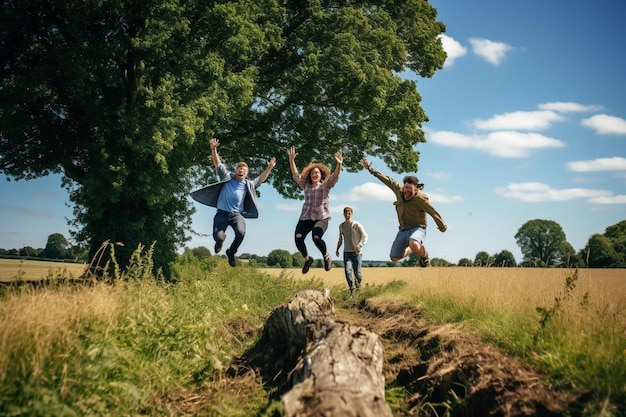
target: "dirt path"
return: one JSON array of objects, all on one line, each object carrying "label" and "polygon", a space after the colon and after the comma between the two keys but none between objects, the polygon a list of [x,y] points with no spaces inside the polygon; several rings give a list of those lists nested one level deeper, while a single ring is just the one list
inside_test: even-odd
[{"label": "dirt path", "polygon": [[409,398],[396,415],[459,416],[560,416],[577,413],[576,399],[567,393],[559,393],[546,386],[544,378],[519,360],[504,355],[495,349],[456,329],[452,325],[430,326],[420,316],[420,312],[412,306],[368,299],[363,305],[356,307],[350,320],[376,333],[381,337],[385,351],[385,375],[387,387],[400,387],[409,393]]},{"label": "dirt path", "polygon": [[[461,331],[450,325],[433,326],[428,324],[421,316],[420,310],[408,304],[372,298],[350,307],[342,306],[338,319],[363,327],[380,336],[383,345],[385,362],[384,369],[387,397],[395,416],[434,416],[475,417],[498,416],[508,417],[582,415],[578,400],[570,394],[553,390],[545,384],[546,379],[519,360],[506,356],[494,348]],[[232,363],[227,374],[236,381],[249,381],[250,375],[261,375],[266,391],[273,393],[272,398],[276,400],[290,388],[289,375],[295,364],[283,362],[283,357],[277,356],[272,347],[260,342],[241,358]]]}]

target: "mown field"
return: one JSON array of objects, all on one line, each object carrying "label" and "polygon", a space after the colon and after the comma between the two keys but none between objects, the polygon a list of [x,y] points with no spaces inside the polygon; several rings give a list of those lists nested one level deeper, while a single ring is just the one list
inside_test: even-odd
[{"label": "mown field", "polygon": [[68,278],[77,278],[85,271],[87,264],[63,263],[47,261],[9,259],[0,259],[0,282],[13,281],[18,279],[29,280],[38,280],[50,277],[55,277],[62,276]]}]

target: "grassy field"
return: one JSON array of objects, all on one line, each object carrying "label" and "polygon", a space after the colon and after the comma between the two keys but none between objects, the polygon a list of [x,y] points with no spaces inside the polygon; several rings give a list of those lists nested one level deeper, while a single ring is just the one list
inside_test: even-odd
[{"label": "grassy field", "polygon": [[[452,267],[410,268],[396,267],[398,268],[363,268],[363,285],[384,285],[395,280],[405,281],[409,290],[407,296],[426,295],[447,295],[458,299],[490,306],[494,308],[511,308],[534,311],[539,306],[553,305],[554,301],[564,290],[566,279],[574,274],[574,270],[547,268],[482,268]],[[574,300],[585,297],[585,305],[600,309],[610,308],[616,311],[623,311],[622,318],[626,319],[626,269],[581,269],[571,295]],[[306,275],[302,275],[299,269],[276,269],[268,268],[261,271],[276,276],[285,275],[297,279],[314,277],[322,280],[328,286],[348,289],[343,268],[333,267],[330,272],[314,268]]]},{"label": "grassy field", "polygon": [[[418,295],[448,295],[459,300],[489,305],[495,308],[514,308],[533,311],[539,306],[551,305],[555,298],[563,293],[566,279],[573,274],[573,270],[546,268],[473,268],[447,267],[445,268],[363,268],[363,285],[383,285],[395,280],[405,281],[409,290],[404,296],[412,298]],[[571,295],[574,300],[584,297],[586,305],[604,309],[608,306],[616,310],[626,310],[626,269],[581,269]],[[302,275],[299,269],[277,269],[267,268],[262,271],[274,276],[283,275],[297,279],[314,277],[322,280],[328,286],[348,289],[343,269],[334,267],[328,272],[321,269],[313,269],[306,275]],[[622,315],[626,318],[626,312]]]},{"label": "grassy field", "polygon": [[87,266],[87,264],[65,263],[30,260],[6,259],[0,259],[0,282],[13,281],[18,279],[29,280],[38,280],[46,278],[62,276],[68,278],[77,278],[84,272]]},{"label": "grassy field", "polygon": [[[581,270],[510,268],[365,268],[362,292],[350,297],[341,267],[328,272],[314,268],[304,277],[298,269],[257,269],[241,266],[231,269],[223,258],[213,257],[203,260],[183,256],[174,267],[179,280],[176,285],[161,284],[145,271],[128,272],[133,279],[89,286],[16,287],[0,291],[0,415],[27,416],[42,415],[116,415],[274,416],[264,385],[254,378],[235,384],[223,375],[230,362],[254,343],[268,313],[300,288],[330,289],[340,314],[351,314],[350,309],[368,297],[405,301],[418,307],[432,323],[450,323],[539,368],[555,387],[591,392],[583,416],[618,416],[626,403],[626,270],[597,269]],[[81,265],[3,263],[3,279],[38,279],[60,270]]]}]

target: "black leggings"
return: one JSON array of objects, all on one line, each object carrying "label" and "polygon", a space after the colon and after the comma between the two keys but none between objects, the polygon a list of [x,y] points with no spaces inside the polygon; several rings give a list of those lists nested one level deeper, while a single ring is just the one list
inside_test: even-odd
[{"label": "black leggings", "polygon": [[327,252],[327,247],[322,237],[326,229],[328,222],[327,220],[318,221],[314,220],[299,220],[296,226],[295,233],[295,244],[300,253],[306,258],[308,254],[307,248],[305,244],[305,238],[311,231],[314,244],[324,256]]}]

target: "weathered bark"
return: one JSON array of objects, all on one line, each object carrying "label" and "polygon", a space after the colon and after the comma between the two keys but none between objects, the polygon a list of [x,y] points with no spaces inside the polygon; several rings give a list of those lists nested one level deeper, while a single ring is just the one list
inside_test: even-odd
[{"label": "weathered bark", "polygon": [[267,341],[284,350],[287,362],[297,359],[297,364],[291,373],[292,388],[282,397],[286,417],[323,416],[345,416],[379,417],[392,416],[391,409],[385,401],[385,382],[383,372],[383,348],[378,336],[362,327],[337,321],[331,300],[319,291],[307,290],[296,293],[291,300],[275,308],[265,324],[264,335]]}]

